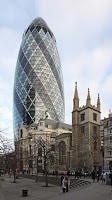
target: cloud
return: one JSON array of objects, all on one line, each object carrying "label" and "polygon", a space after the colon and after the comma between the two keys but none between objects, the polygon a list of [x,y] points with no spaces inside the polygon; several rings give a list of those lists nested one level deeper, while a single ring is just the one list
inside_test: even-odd
[{"label": "cloud", "polygon": [[35,1],[37,0],[30,1],[24,0],[22,3],[21,0],[15,0],[17,1],[10,0],[10,2],[8,2],[8,0],[5,1],[0,1],[0,26],[2,27],[6,27],[10,28],[11,27],[17,30],[21,30],[20,29],[23,31],[26,25],[29,25],[30,21],[33,17],[35,12]]},{"label": "cloud", "polygon": [[112,79],[112,72],[111,68],[112,62],[112,35],[111,37],[112,29],[112,0],[84,0],[86,1],[78,0],[60,0],[62,1],[56,0],[55,1],[49,0],[46,1],[42,0],[34,0],[30,2],[26,0],[22,2],[19,0],[15,1],[11,0],[9,1],[1,1],[0,4],[0,64],[0,90],[1,94],[0,103],[3,108],[2,113],[2,119],[0,126],[5,127],[9,120],[12,126],[12,108],[13,86],[15,67],[23,33],[27,26],[32,22],[35,17],[41,17],[45,20],[55,36],[60,57],[62,68],[64,81],[66,113],[66,122],[71,123],[71,114],[73,107],[73,99],[75,86],[75,82],[77,81],[80,100],[80,106],[85,105],[88,87],[89,88],[93,105],[96,104],[98,92],[100,95],[102,112],[102,116],[107,115],[109,110],[112,106],[111,100],[112,96],[110,91]]},{"label": "cloud", "polygon": [[1,45],[0,48],[2,51],[1,50],[1,54],[0,56],[3,57],[7,56],[9,58],[10,56],[14,57],[13,56],[15,57],[17,54],[17,50],[15,50],[19,47],[22,37],[21,32],[19,31],[14,30],[16,29],[11,28],[3,27],[5,28],[1,27],[0,28],[0,41]]},{"label": "cloud", "polygon": [[8,120],[12,120],[12,112],[9,111],[11,110],[6,107],[2,107],[1,109],[0,107],[0,117],[2,114],[2,118]]},{"label": "cloud", "polygon": [[110,66],[112,62],[112,39],[104,44],[99,45],[101,46],[96,46],[96,47],[90,50],[88,48],[83,51],[75,58],[71,60],[65,58],[62,63],[64,74],[64,78],[68,81],[72,81],[70,80],[74,79],[74,82],[79,80],[81,79],[86,83],[87,81],[88,87],[92,84],[89,83],[89,81],[93,83],[94,80],[98,82],[99,84],[105,81],[104,79],[106,74],[107,77],[109,72],[110,74]]},{"label": "cloud", "polygon": [[11,103],[12,105],[12,98],[13,94],[12,93],[13,89],[14,77],[15,69],[16,65],[17,57],[18,54],[21,41],[20,33],[15,31],[8,28],[0,28],[0,53],[1,51],[0,58],[0,67],[1,65],[0,72],[0,88],[1,94],[0,103],[10,106]]},{"label": "cloud", "polygon": [[[58,28],[59,34],[63,36],[68,34],[72,34],[72,33],[77,35],[84,34],[84,32],[88,33],[87,38],[91,32],[92,36],[97,32],[101,31],[104,26],[109,24],[112,15],[111,11],[112,7],[112,3],[111,0],[85,0],[86,1],[78,0],[80,1],[75,0],[63,1],[65,0],[59,1],[60,0],[55,1],[49,0],[45,3],[45,1],[40,0],[37,5],[39,9],[39,15],[41,12],[42,17],[45,17],[46,21],[50,22],[50,27],[51,27],[55,30]],[[56,32],[58,32],[57,31],[53,31]]]},{"label": "cloud", "polygon": [[110,103],[112,98],[112,95],[110,91],[112,79],[112,72],[111,68],[112,60],[112,40],[106,40],[105,43],[101,44],[90,50],[91,49],[85,49],[77,58],[77,59],[70,60],[64,59],[62,65],[64,66],[63,69],[64,74],[65,90],[65,102],[67,115],[66,118],[67,121],[69,117],[72,121],[71,114],[73,107],[73,100],[75,88],[75,84],[76,80],[78,83],[78,87],[80,102],[80,106],[81,106],[85,105],[87,96],[87,91],[89,87],[90,89],[91,99],[92,105],[96,105],[98,94],[99,92],[101,100],[102,116],[102,117],[107,116],[108,116],[108,109],[112,107],[112,103]]}]

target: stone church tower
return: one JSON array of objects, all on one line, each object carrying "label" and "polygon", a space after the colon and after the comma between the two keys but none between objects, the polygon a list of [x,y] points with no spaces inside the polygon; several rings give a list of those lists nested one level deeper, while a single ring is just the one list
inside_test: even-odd
[{"label": "stone church tower", "polygon": [[91,172],[94,168],[97,169],[102,166],[101,165],[101,152],[100,133],[100,113],[101,115],[100,108],[100,103],[99,94],[98,97],[97,102],[97,106],[92,105],[91,102],[90,92],[88,88],[88,92],[86,101],[86,105],[82,107],[79,107],[79,100],[77,87],[77,83],[76,82],[75,89],[75,90],[73,102],[72,121],[72,153],[71,166],[72,170],[79,170]]}]

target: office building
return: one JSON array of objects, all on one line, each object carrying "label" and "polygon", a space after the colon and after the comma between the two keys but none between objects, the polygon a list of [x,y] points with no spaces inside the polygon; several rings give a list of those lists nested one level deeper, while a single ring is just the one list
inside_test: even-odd
[{"label": "office building", "polygon": [[18,56],[15,73],[14,87],[13,98],[13,117],[14,121],[13,122],[15,139],[18,139],[18,132],[19,128],[22,124],[29,125],[35,122],[36,124],[42,118],[47,118],[62,122],[64,121],[65,109],[64,98],[64,94],[63,77],[60,62],[59,55],[57,50],[56,41],[54,35],[46,23],[42,18],[37,18],[33,20],[33,21],[24,32]]}]

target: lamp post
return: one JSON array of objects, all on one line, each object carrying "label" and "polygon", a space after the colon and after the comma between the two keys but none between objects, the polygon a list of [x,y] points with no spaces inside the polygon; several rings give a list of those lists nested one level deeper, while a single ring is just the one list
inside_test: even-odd
[{"label": "lamp post", "polygon": [[101,147],[102,159],[102,166],[104,170],[104,129],[103,131],[103,135],[101,143]]},{"label": "lamp post", "polygon": [[35,156],[36,170],[36,179],[35,179],[37,183],[38,181],[38,156],[39,158],[38,153],[38,141],[39,140],[35,141],[35,149],[34,147],[35,152]]},{"label": "lamp post", "polygon": [[38,157],[37,155],[36,164],[36,182],[38,182]]},{"label": "lamp post", "polygon": [[48,176],[47,163],[47,155],[45,149],[45,145],[43,146],[44,160],[44,167],[45,175],[45,179],[46,187],[48,187]]}]

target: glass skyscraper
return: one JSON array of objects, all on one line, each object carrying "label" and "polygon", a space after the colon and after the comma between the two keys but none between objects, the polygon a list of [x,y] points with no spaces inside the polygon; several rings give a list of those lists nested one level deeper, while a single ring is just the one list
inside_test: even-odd
[{"label": "glass skyscraper", "polygon": [[41,18],[36,18],[29,26],[25,31],[23,35],[22,41],[19,52],[16,66],[15,75],[13,97],[13,119],[14,133],[17,138],[18,133],[18,129],[20,125],[24,124],[28,125],[34,122],[37,123],[39,119],[47,117],[54,120],[62,122],[64,121],[65,113],[64,94],[63,79],[60,62],[59,55],[57,50],[56,41],[54,36],[52,32],[49,28],[45,21]]}]

